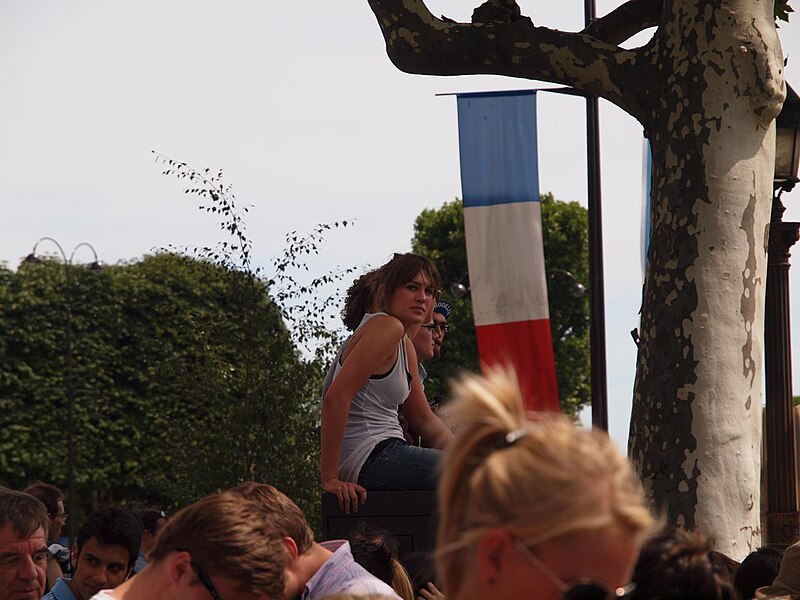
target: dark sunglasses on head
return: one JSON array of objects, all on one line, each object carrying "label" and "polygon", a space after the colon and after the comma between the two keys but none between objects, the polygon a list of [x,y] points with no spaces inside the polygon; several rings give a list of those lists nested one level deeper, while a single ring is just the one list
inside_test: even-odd
[{"label": "dark sunglasses on head", "polygon": [[587,578],[582,578],[569,582],[565,582],[532,553],[520,540],[514,540],[515,549],[533,566],[550,580],[562,593],[561,600],[608,600],[627,599],[631,598],[636,587],[633,583],[613,589],[604,583]]},{"label": "dark sunglasses on head", "polygon": [[213,599],[214,600],[223,600],[213,584],[210,578],[191,558],[191,554],[188,550],[180,548],[174,549],[179,552],[185,552],[189,553],[192,567],[201,583],[207,590]]}]

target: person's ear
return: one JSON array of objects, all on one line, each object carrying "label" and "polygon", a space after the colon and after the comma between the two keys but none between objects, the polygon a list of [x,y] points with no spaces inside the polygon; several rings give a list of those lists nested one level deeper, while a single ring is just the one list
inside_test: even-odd
[{"label": "person's ear", "polygon": [[79,556],[78,546],[77,543],[73,543],[71,553],[70,560],[71,566],[72,564],[73,570],[77,568],[77,563]]},{"label": "person's ear", "polygon": [[177,551],[168,557],[168,576],[172,584],[176,586],[180,585],[182,581],[191,581],[192,577],[191,557],[189,553],[184,551]]},{"label": "person's ear", "polygon": [[299,552],[297,545],[294,539],[288,536],[283,538],[283,543],[289,557],[289,561],[292,562],[298,558]]},{"label": "person's ear", "polygon": [[478,574],[480,583],[486,586],[492,586],[501,575],[504,569],[504,561],[508,551],[512,544],[508,531],[499,529],[494,529],[487,532],[480,538],[477,550],[477,562]]}]

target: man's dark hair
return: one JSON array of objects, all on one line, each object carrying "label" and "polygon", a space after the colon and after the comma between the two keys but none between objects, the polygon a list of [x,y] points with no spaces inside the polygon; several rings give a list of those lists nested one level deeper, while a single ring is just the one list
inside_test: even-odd
[{"label": "man's dark hair", "polygon": [[128,569],[132,568],[139,554],[142,535],[144,527],[141,519],[132,512],[114,507],[104,507],[93,512],[80,529],[77,539],[78,555],[80,555],[84,545],[88,540],[95,538],[101,545],[119,545],[125,547],[129,554]]},{"label": "man's dark hair", "polygon": [[162,510],[151,508],[143,508],[135,511],[135,514],[143,521],[144,530],[149,532],[155,535],[159,520],[166,519],[166,515]]},{"label": "man's dark hair", "polygon": [[734,587],[729,565],[720,553],[713,551],[713,541],[697,533],[689,533],[680,530],[665,532],[651,539],[644,544],[634,571],[633,580],[636,586],[633,598],[637,600],[657,599],[662,600],[738,600],[738,596]]},{"label": "man's dark hair", "polygon": [[21,538],[27,538],[33,535],[39,528],[43,528],[46,540],[50,524],[50,519],[43,503],[32,495],[26,493],[4,489],[0,491],[0,530],[9,524]]},{"label": "man's dark hair", "polygon": [[399,553],[399,544],[397,540],[388,530],[375,526],[369,525],[360,521],[348,534],[348,539],[354,560],[369,572],[389,585],[392,585],[394,575],[392,559],[397,557]]},{"label": "man's dark hair", "polygon": [[758,588],[771,585],[779,572],[782,559],[785,551],[775,548],[769,547],[761,547],[748,555],[741,563],[734,578],[734,584],[742,599],[755,598],[755,593]]},{"label": "man's dark hair", "polygon": [[56,486],[39,481],[37,481],[26,488],[23,492],[32,495],[41,501],[45,506],[47,511],[52,519],[59,513],[58,502],[63,502],[63,492]]}]

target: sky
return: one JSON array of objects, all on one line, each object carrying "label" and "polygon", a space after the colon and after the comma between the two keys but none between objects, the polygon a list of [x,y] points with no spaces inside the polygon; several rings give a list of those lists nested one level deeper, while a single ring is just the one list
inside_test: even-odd
[{"label": "sky", "polygon": [[[415,217],[425,208],[436,208],[460,195],[455,98],[438,93],[543,87],[550,84],[494,76],[430,77],[403,74],[388,62],[381,33],[365,0],[290,0],[140,0],[134,3],[111,0],[0,0],[0,261],[15,268],[43,235],[56,238],[68,253],[81,242],[89,242],[106,263],[133,260],[168,246],[205,246],[222,240],[216,219],[198,210],[198,202],[182,193],[183,186],[154,162],[151,150],[200,168],[223,169],[240,205],[253,205],[246,219],[256,263],[266,264],[281,252],[288,231],[308,232],[318,223],[355,219],[354,227],[328,235],[320,256],[310,262],[311,270],[383,264],[394,251],[409,251]],[[629,331],[637,326],[641,291],[642,129],[634,119],[607,102],[600,102],[606,321],[610,434],[623,448],[626,444],[636,357]],[[538,94],[540,190],[553,192],[556,198],[586,204],[585,101],[555,94]],[[536,24],[571,31],[583,28],[583,2],[523,2],[519,3]],[[778,30],[788,62],[787,80],[800,90],[800,19]],[[465,22],[479,0],[429,0],[431,11]],[[800,324],[800,270],[792,274],[792,320]],[[785,195],[786,219],[800,221],[800,190]],[[795,394],[800,393],[800,349],[794,348]],[[620,4],[619,0],[597,1],[600,16]],[[75,254],[75,262],[91,262],[92,254],[84,247]],[[628,47],[647,41],[641,34]],[[53,252],[45,242],[38,250]]]}]

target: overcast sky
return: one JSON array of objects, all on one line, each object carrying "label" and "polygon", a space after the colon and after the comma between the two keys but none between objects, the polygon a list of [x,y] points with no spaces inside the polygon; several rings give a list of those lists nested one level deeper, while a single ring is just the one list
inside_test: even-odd
[{"label": "overcast sky", "polygon": [[[162,176],[150,153],[151,149],[198,167],[222,168],[240,203],[254,205],[247,220],[257,262],[264,263],[280,252],[287,231],[307,231],[320,222],[357,219],[354,229],[330,235],[315,270],[337,265],[380,265],[392,252],[409,250],[415,215],[460,196],[455,99],[438,93],[540,86],[535,82],[485,76],[446,78],[405,75],[387,60],[381,34],[366,0],[141,0],[132,3],[109,0],[0,0],[0,202],[3,208],[0,235],[0,260],[15,267],[42,235],[56,237],[68,252],[81,241],[90,242],[105,262],[135,259],[167,245],[211,245],[220,239],[215,219],[199,211],[176,180]],[[622,445],[626,444],[636,350],[628,332],[636,326],[641,291],[640,242],[642,183],[642,134],[637,122],[615,107],[601,101],[602,162],[610,418],[612,436]],[[539,94],[540,190],[586,204],[584,101],[553,94]],[[519,2],[537,24],[567,30],[581,29],[584,2],[532,2]],[[779,31],[788,58],[787,79],[800,89],[800,17]],[[432,12],[467,21],[478,0],[429,0]],[[800,191],[786,196],[787,220],[800,220]],[[800,274],[794,269],[792,307],[800,303]],[[598,14],[605,14],[621,2],[598,0]],[[800,379],[800,349],[794,349],[796,380]],[[91,260],[82,249],[75,260]]]}]

